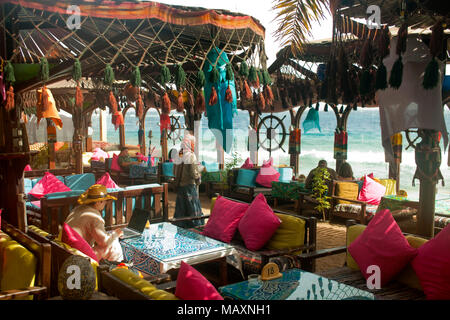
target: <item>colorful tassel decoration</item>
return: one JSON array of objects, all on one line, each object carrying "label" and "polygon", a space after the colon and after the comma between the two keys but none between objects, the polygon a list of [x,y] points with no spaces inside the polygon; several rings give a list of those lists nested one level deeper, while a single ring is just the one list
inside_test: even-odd
[{"label": "colorful tassel decoration", "polygon": [[248,84],[247,80],[244,80],[243,84],[244,98],[244,99],[249,100],[252,98],[252,92]]},{"label": "colorful tassel decoration", "polygon": [[234,73],[232,67],[230,63],[229,62],[226,66],[226,80],[230,81],[234,80]]},{"label": "colorful tassel decoration", "polygon": [[171,102],[167,92],[165,92],[162,97],[161,100],[162,98],[161,104],[163,113],[164,112],[169,113],[171,109]]},{"label": "colorful tassel decoration", "polygon": [[195,103],[194,111],[196,114],[200,114],[206,110],[206,106],[205,99],[203,92],[203,90],[200,90],[197,95]]},{"label": "colorful tassel decoration", "polygon": [[7,61],[7,62],[4,68],[5,78],[5,80],[7,84],[12,84],[16,81],[15,76],[14,69],[10,61]]},{"label": "colorful tassel decoration", "polygon": [[394,64],[392,68],[391,73],[389,79],[389,84],[392,88],[397,89],[401,86],[402,81],[403,69],[403,65],[401,56],[399,56],[399,57]]},{"label": "colorful tassel decoration", "polygon": [[250,86],[251,86],[255,88],[255,89],[259,88],[260,84],[256,68],[252,66],[249,71],[248,82],[249,80]]},{"label": "colorful tassel decoration", "polygon": [[49,96],[48,91],[45,85],[44,85],[42,89],[42,113],[43,113],[49,110],[50,107],[49,102]]},{"label": "colorful tassel decoration", "polygon": [[180,92],[178,92],[177,103],[177,109],[176,107],[177,112],[181,112],[180,113],[184,112],[184,105],[183,94]]},{"label": "colorful tassel decoration", "polygon": [[73,80],[77,82],[81,79],[82,75],[81,64],[78,58],[76,58],[74,63],[72,72],[72,76]]},{"label": "colorful tassel decoration", "polygon": [[186,74],[182,66],[182,65],[178,64],[177,69],[175,75],[175,82],[178,91],[181,91],[181,88],[184,87],[186,80]]},{"label": "colorful tassel decoration", "polygon": [[272,105],[272,104],[274,100],[274,96],[272,90],[269,85],[265,85],[263,89],[263,91],[267,106],[268,105]]},{"label": "colorful tassel decoration", "polygon": [[121,125],[124,125],[124,120],[123,115],[121,111],[117,111],[112,117],[112,123],[114,126],[116,131]]},{"label": "colorful tassel decoration", "polygon": [[375,87],[376,90],[383,90],[387,88],[387,71],[385,66],[381,61],[381,63],[378,67],[376,74]]},{"label": "colorful tassel decoration", "polygon": [[8,112],[9,111],[15,108],[14,98],[14,90],[12,86],[10,86],[6,94],[6,103],[5,108]]},{"label": "colorful tassel decoration", "polygon": [[427,64],[427,66],[425,70],[423,81],[423,87],[428,90],[436,87],[439,81],[439,66],[438,62],[434,56],[431,61]]},{"label": "colorful tassel decoration", "polygon": [[135,67],[131,75],[130,79],[130,83],[135,87],[140,87],[141,85],[141,77],[140,70],[138,66],[135,66]]},{"label": "colorful tassel decoration", "polygon": [[200,89],[204,87],[206,80],[204,72],[201,70],[199,70],[197,74],[196,80],[195,83],[195,87],[198,89]]},{"label": "colorful tassel decoration", "polygon": [[209,79],[211,83],[215,84],[219,82],[220,80],[220,74],[215,65],[210,72],[210,77]]},{"label": "colorful tassel decoration", "polygon": [[160,118],[160,127],[161,133],[163,129],[168,130],[170,129],[170,118],[169,114],[163,113],[161,113]]},{"label": "colorful tassel decoration", "polygon": [[232,92],[229,85],[228,86],[225,93],[225,100],[230,103],[234,102],[233,101],[233,97]]},{"label": "colorful tassel decoration", "polygon": [[213,106],[217,104],[218,100],[218,98],[216,90],[214,86],[212,86],[209,102],[208,104],[211,106]]},{"label": "colorful tassel decoration", "polygon": [[75,100],[75,104],[78,108],[82,109],[83,107],[84,100],[82,91],[79,85],[77,83],[76,89]]},{"label": "colorful tassel decoration", "polygon": [[144,111],[144,105],[142,97],[140,93],[138,94],[138,98],[136,102],[136,115],[138,118],[138,119],[142,120]]},{"label": "colorful tassel decoration", "polygon": [[242,61],[240,66],[239,73],[240,76],[246,78],[249,76],[249,69],[247,63],[244,61]]},{"label": "colorful tassel decoration", "polygon": [[161,68],[160,79],[160,83],[163,87],[164,86],[170,81],[171,76],[170,71],[166,65],[164,65]]},{"label": "colorful tassel decoration", "polygon": [[428,90],[428,89],[432,89],[436,87],[439,81],[439,64],[436,57],[442,53],[443,43],[444,42],[443,37],[443,31],[444,31],[443,27],[442,22],[437,22],[432,29],[432,34],[430,42],[430,52],[432,56],[432,60],[428,64],[425,71],[423,82],[423,87]]},{"label": "colorful tassel decoration", "polygon": [[43,56],[40,60],[40,73],[41,79],[44,83],[48,81],[49,77],[49,67],[48,60],[44,57]]},{"label": "colorful tassel decoration", "polygon": [[258,105],[260,109],[261,110],[265,110],[266,106],[265,100],[263,94],[261,93],[259,93],[258,98]]},{"label": "colorful tassel decoration", "polygon": [[109,100],[111,111],[111,112],[113,115],[118,111],[118,107],[117,102],[112,90],[111,89],[109,96]]},{"label": "colorful tassel decoration", "polygon": [[110,64],[107,64],[105,68],[103,83],[108,86],[111,88],[115,80],[115,77],[114,72]]},{"label": "colorful tassel decoration", "polygon": [[193,107],[195,103],[194,104],[194,99],[192,94],[189,92],[185,90],[184,93],[186,93],[187,97],[187,100],[190,107]]}]

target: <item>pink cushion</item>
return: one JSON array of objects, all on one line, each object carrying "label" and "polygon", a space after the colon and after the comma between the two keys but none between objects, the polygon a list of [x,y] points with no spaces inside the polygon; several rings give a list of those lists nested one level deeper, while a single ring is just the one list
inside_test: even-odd
[{"label": "pink cushion", "polygon": [[100,148],[96,148],[93,153],[91,160],[99,161],[103,158],[104,159],[110,158],[109,157],[108,153],[107,153],[101,149]]},{"label": "pink cushion", "polygon": [[114,181],[110,176],[109,173],[105,173],[104,175],[97,180],[96,184],[100,184],[106,186],[106,188],[120,188]]},{"label": "pink cushion", "polygon": [[375,205],[379,205],[380,202],[382,197],[384,196],[386,191],[386,187],[377,182],[369,177],[370,176],[365,176],[362,188],[358,196],[358,200],[366,202],[369,204]]},{"label": "pink cushion", "polygon": [[212,213],[202,233],[203,235],[228,243],[232,240],[233,237],[241,219],[250,205],[246,203],[241,203],[226,199],[220,196],[216,200]]},{"label": "pink cushion", "polygon": [[352,244],[348,247],[348,251],[357,263],[363,275],[366,279],[374,272],[367,273],[367,268],[372,265],[379,266],[381,275],[380,280],[381,287],[387,283],[404,268],[417,254],[418,250],[410,246],[393,217],[389,210],[382,210],[372,219],[362,234],[355,239]]},{"label": "pink cushion", "polygon": [[28,164],[27,164],[24,169],[24,171],[32,171],[32,169],[30,165]]},{"label": "pink cushion", "polygon": [[111,164],[111,170],[117,171],[121,172],[122,170],[122,169],[119,164],[118,160],[118,156],[115,154],[114,153],[113,158]]},{"label": "pink cushion", "polygon": [[85,254],[93,259],[98,262],[99,261],[95,253],[92,248],[81,236],[81,235],[68,225],[69,224],[64,223],[61,237],[61,241],[67,244]]},{"label": "pink cushion", "polygon": [[58,192],[64,192],[72,190],[52,174],[50,172],[46,172],[43,178],[33,187],[29,193],[31,195],[38,199],[42,197],[47,194]]},{"label": "pink cushion", "polygon": [[271,157],[268,161],[264,161],[262,166],[257,176],[255,181],[262,186],[270,188],[272,187],[272,182],[275,181],[279,181],[280,173],[274,168],[273,167],[273,160]]},{"label": "pink cushion", "polygon": [[147,157],[140,153],[136,153],[137,159],[141,161],[148,162],[148,157]]},{"label": "pink cushion", "polygon": [[244,163],[241,167],[241,168],[246,169],[251,169],[255,166],[254,165],[250,158],[247,158]]},{"label": "pink cushion", "polygon": [[444,229],[437,234],[436,237],[423,244],[418,250],[418,254],[412,262],[412,266],[416,273],[420,281],[422,287],[428,299],[450,300],[450,225],[447,225]]},{"label": "pink cushion", "polygon": [[175,294],[179,299],[186,300],[223,300],[223,298],[209,281],[198,271],[188,264],[182,261],[177,278],[177,281]]},{"label": "pink cushion", "polygon": [[259,193],[255,198],[240,221],[238,228],[247,249],[254,251],[261,249],[270,239],[281,223],[280,219],[275,215],[273,211],[267,203],[266,199],[263,194]]}]

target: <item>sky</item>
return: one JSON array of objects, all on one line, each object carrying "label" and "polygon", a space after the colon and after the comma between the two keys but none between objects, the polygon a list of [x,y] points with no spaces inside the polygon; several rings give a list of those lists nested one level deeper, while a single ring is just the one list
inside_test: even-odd
[{"label": "sky", "polygon": [[[277,22],[274,20],[276,16],[276,12],[272,10],[274,1],[270,0],[186,0],[160,0],[161,3],[186,6],[201,7],[209,9],[223,9],[244,14],[247,14],[259,20],[266,30],[266,37],[265,41],[266,53],[268,57],[268,61],[267,65],[269,66],[276,60],[276,54],[281,48],[280,43],[276,42],[275,38],[273,34],[277,27]],[[315,40],[331,38],[332,32],[331,16],[313,28],[313,36],[311,40]]]}]

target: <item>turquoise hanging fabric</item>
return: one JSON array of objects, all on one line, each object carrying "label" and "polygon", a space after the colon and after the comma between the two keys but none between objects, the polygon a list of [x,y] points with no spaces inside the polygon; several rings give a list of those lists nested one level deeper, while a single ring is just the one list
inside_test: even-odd
[{"label": "turquoise hanging fabric", "polygon": [[306,118],[303,122],[303,127],[304,133],[306,133],[311,130],[316,128],[321,132],[319,117],[319,112],[313,108],[310,108],[306,117]]},{"label": "turquoise hanging fabric", "polygon": [[[206,79],[204,88],[204,92],[206,104],[206,113],[208,120],[208,126],[212,131],[216,138],[221,144],[226,153],[230,153],[233,139],[233,118],[237,113],[237,107],[235,81],[226,79],[226,67],[229,62],[228,55],[224,52],[220,54],[221,50],[216,47],[208,53],[203,70]],[[220,73],[220,78],[218,82],[212,84],[210,75],[214,65]],[[209,105],[210,97],[213,85],[217,93],[217,103],[213,105]],[[231,103],[226,101],[226,91],[229,85],[233,98]],[[217,61],[216,65],[213,64]]]}]

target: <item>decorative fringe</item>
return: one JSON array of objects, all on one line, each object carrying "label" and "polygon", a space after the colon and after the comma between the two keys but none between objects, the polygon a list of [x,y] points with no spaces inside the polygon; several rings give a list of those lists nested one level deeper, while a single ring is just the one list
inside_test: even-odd
[{"label": "decorative fringe", "polygon": [[115,82],[115,77],[114,72],[110,64],[107,64],[105,68],[103,83],[108,86],[111,87],[112,87],[114,80]]},{"label": "decorative fringe", "polygon": [[260,92],[258,96],[258,100],[257,101],[259,106],[261,110],[265,110],[266,106],[266,104],[263,94]]},{"label": "decorative fringe", "polygon": [[422,84],[424,88],[428,90],[432,89],[436,87],[439,81],[439,66],[438,62],[434,56],[431,61],[427,64],[424,75],[423,82]]},{"label": "decorative fringe", "polygon": [[81,64],[78,58],[76,58],[74,63],[72,72],[72,76],[73,80],[74,80],[78,83],[82,76]]},{"label": "decorative fringe", "polygon": [[109,101],[111,109],[111,113],[114,115],[118,110],[118,107],[117,102],[112,90],[111,89],[109,96]]},{"label": "decorative fringe", "polygon": [[215,84],[219,82],[220,80],[220,74],[216,66],[214,66],[211,71],[210,75],[210,79],[209,79],[211,83]]},{"label": "decorative fringe", "polygon": [[218,98],[216,90],[214,86],[212,86],[209,102],[208,104],[211,106],[213,106],[217,104],[218,100]]},{"label": "decorative fringe", "polygon": [[233,97],[232,92],[229,85],[228,86],[225,93],[225,100],[230,103],[234,102],[233,101]]},{"label": "decorative fringe", "polygon": [[244,80],[243,88],[244,94],[244,99],[249,100],[252,98],[252,93],[247,81],[248,80]]},{"label": "decorative fringe", "polygon": [[399,56],[399,57],[394,64],[392,68],[391,73],[389,79],[389,84],[392,88],[397,89],[401,86],[402,81],[403,69],[403,65],[401,56]]},{"label": "decorative fringe", "polygon": [[230,81],[234,80],[234,73],[232,68],[231,63],[228,63],[226,66],[226,80]]},{"label": "decorative fringe", "polygon": [[177,69],[175,75],[175,82],[178,91],[181,91],[181,88],[184,87],[186,80],[186,74],[181,64],[180,63],[177,67]]},{"label": "decorative fringe", "polygon": [[171,76],[170,71],[166,65],[164,65],[161,67],[160,80],[160,84],[163,86],[167,85],[165,84],[171,81],[170,80]]},{"label": "decorative fringe", "polygon": [[15,76],[14,69],[10,61],[7,61],[7,62],[4,68],[5,78],[6,83],[12,84],[13,83],[16,81]]},{"label": "decorative fringe", "polygon": [[375,86],[375,90],[385,90],[387,87],[387,70],[382,61],[381,63],[378,67],[376,74]]},{"label": "decorative fringe", "polygon": [[171,108],[171,102],[167,92],[165,92],[162,97],[161,100],[162,111],[168,113],[170,112]]},{"label": "decorative fringe", "polygon": [[203,92],[203,90],[200,90],[197,95],[194,108],[194,112],[197,114],[200,114],[206,110],[206,106],[205,99]]},{"label": "decorative fringe", "polygon": [[184,106],[183,95],[181,91],[178,92],[177,105],[176,110],[181,113],[184,112]]},{"label": "decorative fringe", "polygon": [[40,73],[41,79],[43,82],[47,82],[49,78],[49,67],[48,60],[44,57],[43,56],[40,60]]},{"label": "decorative fringe", "polygon": [[79,85],[77,83],[76,89],[75,100],[75,104],[77,108],[83,109],[84,98],[83,95],[82,91]]},{"label": "decorative fringe", "polygon": [[201,70],[199,70],[197,74],[196,80],[195,83],[196,88],[199,89],[203,88],[205,84],[206,80],[204,72]]},{"label": "decorative fringe", "polygon": [[15,108],[14,96],[14,90],[12,86],[10,86],[6,94],[6,103],[5,108],[8,112],[9,111]]},{"label": "decorative fringe", "polygon": [[249,77],[249,69],[247,63],[244,61],[242,61],[240,66],[239,73],[240,76],[245,78]]}]

